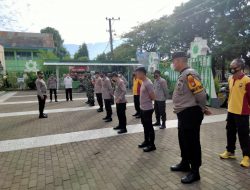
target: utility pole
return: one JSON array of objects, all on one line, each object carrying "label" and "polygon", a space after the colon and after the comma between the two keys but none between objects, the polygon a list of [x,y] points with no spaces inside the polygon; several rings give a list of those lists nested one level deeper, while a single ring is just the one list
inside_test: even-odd
[{"label": "utility pole", "polygon": [[112,60],[113,58],[113,33],[114,31],[112,29],[112,21],[120,20],[120,17],[116,18],[113,17],[111,18],[106,17],[106,19],[109,23],[109,30],[108,30],[110,37],[110,41],[109,39],[110,43],[110,45]]}]

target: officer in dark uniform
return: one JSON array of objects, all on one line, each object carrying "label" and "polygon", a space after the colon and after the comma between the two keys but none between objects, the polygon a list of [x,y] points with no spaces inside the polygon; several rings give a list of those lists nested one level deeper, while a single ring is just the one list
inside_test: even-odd
[{"label": "officer in dark uniform", "polygon": [[95,106],[94,91],[94,86],[92,82],[91,74],[89,74],[91,73],[87,74],[86,79],[86,92],[88,100],[89,107],[90,106]]},{"label": "officer in dark uniform", "polygon": [[182,159],[180,163],[171,167],[171,171],[179,171],[190,172],[180,180],[185,184],[194,182],[200,180],[199,169],[202,163],[201,158],[200,132],[200,128],[204,115],[204,114],[209,115],[212,113],[206,108],[206,94],[205,90],[202,85],[200,77],[197,72],[192,69],[188,67],[188,60],[187,56],[185,52],[177,52],[172,55],[173,63],[173,69],[180,73],[173,95],[174,112],[177,114],[178,122],[178,135],[181,154]]}]

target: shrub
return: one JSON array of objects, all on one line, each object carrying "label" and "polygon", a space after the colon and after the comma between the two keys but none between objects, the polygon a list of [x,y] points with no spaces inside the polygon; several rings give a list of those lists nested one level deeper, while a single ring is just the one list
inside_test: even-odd
[{"label": "shrub", "polygon": [[27,73],[27,80],[26,78],[25,82],[28,88],[33,90],[36,89],[36,85],[35,82],[37,78],[36,73]]}]

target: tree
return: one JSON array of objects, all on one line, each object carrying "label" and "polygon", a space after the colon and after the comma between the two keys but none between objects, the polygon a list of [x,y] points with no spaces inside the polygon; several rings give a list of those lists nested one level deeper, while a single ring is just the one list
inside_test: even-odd
[{"label": "tree", "polygon": [[132,31],[123,35],[123,38],[127,39],[127,43],[146,51],[158,51],[162,55],[166,54],[169,55],[173,52],[179,50],[187,51],[189,48],[191,43],[196,36],[204,38],[208,40],[208,45],[212,51],[212,54],[217,64],[214,66],[218,66],[224,70],[226,62],[236,57],[246,57],[246,56],[250,49],[250,7],[249,0],[226,0],[222,1],[212,0],[191,0],[175,8],[173,14],[164,16],[157,20],[153,20],[134,27]]},{"label": "tree", "polygon": [[101,61],[118,61],[127,62],[132,60],[130,59],[135,59],[136,55],[136,52],[137,48],[135,46],[128,43],[125,43],[120,45],[113,50],[113,59],[111,59],[112,57],[111,52],[106,53],[103,53],[97,56],[96,60]]},{"label": "tree", "polygon": [[59,32],[59,31],[54,28],[50,27],[45,27],[47,28],[41,29],[40,33],[46,33],[51,34],[53,35],[54,45],[55,49],[54,52],[58,58],[59,57],[61,60],[64,57],[69,55],[69,53],[63,46],[64,41],[61,36]]},{"label": "tree", "polygon": [[84,44],[80,45],[78,51],[75,53],[74,58],[74,59],[79,60],[80,58],[83,59],[83,58],[87,60],[89,60],[89,56],[88,49],[86,43],[82,43]]}]

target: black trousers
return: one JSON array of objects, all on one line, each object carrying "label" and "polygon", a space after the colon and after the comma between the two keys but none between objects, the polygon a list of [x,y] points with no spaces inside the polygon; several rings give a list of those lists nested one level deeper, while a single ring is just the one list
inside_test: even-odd
[{"label": "black trousers", "polygon": [[50,99],[52,102],[52,95],[54,92],[54,97],[56,101],[57,99],[57,90],[55,89],[50,89]]},{"label": "black trousers", "polygon": [[239,115],[231,113],[228,113],[227,120],[226,131],[227,129],[227,151],[234,153],[236,146],[235,147],[237,137],[236,136],[236,135],[238,131],[238,135],[240,144],[242,150],[243,156],[250,156],[250,149],[249,130],[249,116],[247,115]]},{"label": "black trousers", "polygon": [[97,101],[101,109],[103,109],[103,104],[102,93],[96,93],[96,95]]},{"label": "black trousers", "polygon": [[120,104],[116,104],[116,109],[119,122],[119,127],[122,129],[126,129],[127,122],[126,113],[126,103],[118,103]]},{"label": "black trousers", "polygon": [[44,112],[45,105],[47,97],[48,96],[44,96],[44,99],[42,99],[38,94],[37,98],[38,96],[39,110],[39,115],[42,116],[43,116]]},{"label": "black trousers", "polygon": [[66,97],[67,102],[69,99],[72,100],[72,88],[69,88],[65,89]]},{"label": "black trousers", "polygon": [[154,103],[154,107],[156,119],[157,122],[160,122],[160,119],[162,119],[162,122],[165,123],[166,121],[166,105],[165,101],[155,101]]},{"label": "black trousers", "polygon": [[181,112],[177,114],[178,120],[178,135],[180,148],[181,152],[182,162],[186,163],[191,165],[192,170],[198,170],[202,163],[201,156],[200,134],[200,128],[204,115],[200,107],[198,106],[194,106],[196,107],[192,107],[188,108]]},{"label": "black trousers", "polygon": [[151,110],[142,110],[140,111],[141,115],[141,122],[144,128],[144,139],[145,143],[149,144],[150,145],[154,146],[155,136],[154,127],[153,129],[152,120],[152,115],[154,110],[153,109]]},{"label": "black trousers", "polygon": [[138,113],[139,115],[140,111],[140,95],[134,95],[134,106],[137,114]]},{"label": "black trousers", "polygon": [[105,108],[107,116],[106,114],[107,119],[108,118],[111,118],[112,116],[112,109],[111,105],[112,99],[104,99]]}]

